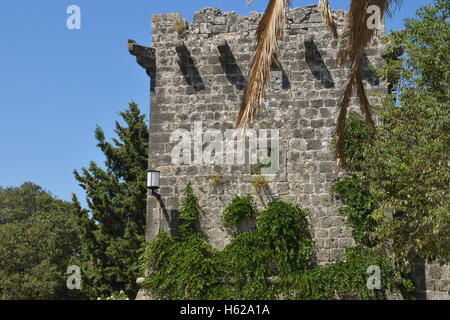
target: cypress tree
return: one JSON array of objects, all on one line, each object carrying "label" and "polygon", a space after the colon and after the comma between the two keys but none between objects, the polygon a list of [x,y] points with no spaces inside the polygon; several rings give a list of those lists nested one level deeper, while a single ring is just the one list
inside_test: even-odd
[{"label": "cypress tree", "polygon": [[97,125],[95,133],[97,145],[105,156],[104,169],[91,160],[89,168],[82,168],[80,175],[75,169],[74,174],[76,179],[85,191],[90,214],[83,210],[74,196],[74,202],[78,204],[80,221],[83,231],[83,242],[81,260],[84,285],[82,289],[89,298],[105,297],[122,290],[130,297],[134,297],[138,289],[135,282],[138,276],[138,256],[137,251],[145,240],[146,192],[146,184],[148,141],[148,127],[145,120],[145,115],[141,114],[137,104],[131,102],[128,109],[119,114],[125,123],[124,127],[116,120],[114,133],[118,136],[112,139],[112,143],[106,141],[104,131]]}]

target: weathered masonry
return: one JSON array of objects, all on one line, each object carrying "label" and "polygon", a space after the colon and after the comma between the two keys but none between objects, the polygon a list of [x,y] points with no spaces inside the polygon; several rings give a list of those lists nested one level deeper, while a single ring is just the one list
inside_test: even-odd
[{"label": "weathered masonry", "polygon": [[[217,165],[195,164],[173,164],[171,153],[178,141],[172,142],[169,136],[179,128],[194,133],[194,123],[201,121],[203,134],[207,129],[217,129],[225,135],[226,129],[233,129],[246,83],[246,78],[254,52],[254,33],[263,14],[252,12],[249,17],[208,7],[195,13],[192,23],[188,24],[177,14],[152,15],[151,48],[139,45],[133,40],[128,40],[128,49],[136,58],[138,64],[145,69],[151,80],[149,168],[161,171],[160,188],[156,197],[149,191],[147,213],[147,241],[152,241],[159,231],[175,232],[178,205],[183,197],[182,191],[190,180],[203,212],[201,226],[214,247],[221,249],[229,242],[230,235],[222,225],[220,218],[224,208],[230,203],[234,194],[253,194],[259,208],[275,197],[280,197],[287,202],[294,203],[309,211],[312,234],[316,243],[316,258],[319,263],[333,262],[344,253],[344,248],[355,244],[337,209],[341,204],[330,192],[333,180],[342,173],[337,166],[332,146],[338,112],[338,106],[348,71],[338,68],[336,61],[337,41],[330,35],[315,5],[290,10],[287,14],[287,23],[278,61],[279,65],[271,71],[270,87],[255,119],[251,124],[252,129],[279,129],[279,168],[277,173],[264,176],[269,186],[257,193],[251,182],[253,176],[250,164],[221,164]],[[382,61],[383,48],[379,40],[375,39],[363,58],[364,83],[371,103],[378,103],[387,90],[387,85],[379,80],[368,65],[378,65]],[[439,296],[448,290],[448,282],[450,269],[439,269],[439,278],[427,280],[429,293]],[[343,25],[345,11],[338,10],[332,13],[340,29]],[[227,182],[213,185],[210,179],[217,174]],[[358,101],[354,98],[351,109],[359,110]]]}]

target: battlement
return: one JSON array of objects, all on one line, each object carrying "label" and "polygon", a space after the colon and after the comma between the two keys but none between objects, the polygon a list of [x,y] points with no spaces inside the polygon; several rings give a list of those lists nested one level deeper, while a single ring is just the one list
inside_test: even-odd
[{"label": "battlement", "polygon": [[[211,35],[224,33],[245,32],[252,32],[256,29],[263,13],[255,12],[251,12],[249,16],[241,15],[234,12],[223,12],[219,9],[215,8],[205,8],[195,13],[191,24],[185,23],[185,28],[178,29],[178,33]],[[304,8],[294,8],[289,10],[287,14],[287,24],[286,28],[289,34],[294,34],[299,30],[313,28],[322,28],[323,26],[321,17],[316,5],[311,5]],[[156,26],[165,26],[168,33],[177,31],[177,23],[183,19],[179,14],[158,14],[152,16],[152,30]],[[333,15],[337,23],[343,23],[345,12],[341,10],[333,11]]]}]

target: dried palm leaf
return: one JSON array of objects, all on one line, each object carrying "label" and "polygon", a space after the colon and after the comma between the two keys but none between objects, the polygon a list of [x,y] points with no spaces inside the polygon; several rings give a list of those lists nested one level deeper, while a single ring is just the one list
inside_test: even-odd
[{"label": "dried palm leaf", "polygon": [[253,60],[248,83],[245,90],[242,104],[235,123],[235,128],[240,129],[245,128],[253,118],[260,104],[262,97],[265,92],[265,88],[270,75],[270,71],[272,60],[278,52],[278,41],[283,40],[283,30],[285,19],[285,11],[289,3],[285,0],[270,0],[256,31],[256,53]]},{"label": "dried palm leaf", "polygon": [[344,151],[345,147],[344,142],[345,124],[347,115],[347,110],[349,103],[353,90],[354,78],[348,78],[347,82],[343,97],[340,104],[339,109],[339,114],[337,122],[336,137],[336,156],[338,165],[342,165],[344,158]]},{"label": "dried palm leaf", "polygon": [[351,55],[358,52],[362,52],[365,50],[375,34],[375,29],[371,28],[368,28],[367,23],[370,16],[367,12],[367,9],[371,6],[376,5],[380,10],[380,19],[384,19],[385,14],[391,17],[392,13],[391,8],[393,4],[398,4],[402,1],[398,0],[352,0],[347,15],[346,21],[343,32],[341,33],[339,45],[338,59],[342,67],[348,59],[353,60],[355,57]]},{"label": "dried palm leaf", "polygon": [[332,16],[328,0],[319,0],[319,12],[321,13],[322,17],[323,20],[334,37],[334,38],[338,38],[337,27],[335,22]]},{"label": "dried palm leaf", "polygon": [[[355,82],[360,103],[361,113],[365,115],[366,123],[374,132],[375,130],[375,125],[371,115],[370,104],[366,95],[365,90],[362,79],[362,75],[361,70],[360,70],[356,72],[355,77]],[[361,69],[361,66],[359,66],[359,69]]]},{"label": "dried palm leaf", "polygon": [[375,126],[371,114],[369,102],[366,95],[361,76],[361,61],[364,51],[369,45],[375,33],[375,28],[368,28],[368,22],[369,14],[366,12],[369,6],[376,5],[380,10],[380,19],[384,19],[384,14],[392,15],[390,9],[393,4],[398,4],[401,0],[352,0],[347,15],[346,21],[343,32],[341,33],[337,58],[340,65],[342,68],[348,60],[351,65],[344,94],[340,104],[340,113],[338,120],[336,135],[336,156],[339,164],[343,162],[345,117],[350,99],[353,93],[353,89],[356,87],[362,111],[366,118],[366,123],[375,131]]}]

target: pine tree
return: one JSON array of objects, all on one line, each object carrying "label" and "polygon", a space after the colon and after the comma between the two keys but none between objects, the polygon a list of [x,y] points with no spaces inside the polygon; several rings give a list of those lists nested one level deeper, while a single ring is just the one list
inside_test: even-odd
[{"label": "pine tree", "polygon": [[118,138],[112,138],[112,143],[106,142],[103,130],[98,125],[95,131],[97,145],[106,157],[104,170],[91,161],[89,168],[82,168],[82,176],[75,169],[74,174],[81,187],[85,190],[87,202],[91,213],[90,218],[87,211],[82,209],[76,197],[73,198],[78,208],[78,213],[83,231],[83,242],[81,260],[84,285],[82,289],[90,298],[105,297],[122,290],[130,297],[134,297],[138,289],[135,282],[138,276],[138,256],[136,252],[145,240],[146,192],[146,182],[148,143],[148,129],[145,118],[135,103],[131,102],[128,109],[119,113],[127,126],[122,126],[117,120],[115,132]]}]

